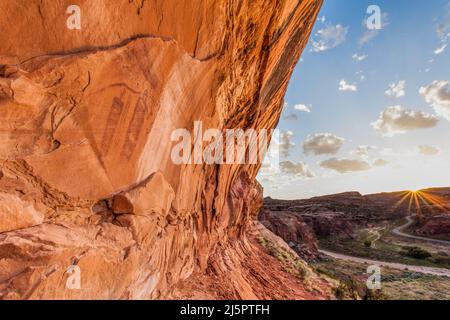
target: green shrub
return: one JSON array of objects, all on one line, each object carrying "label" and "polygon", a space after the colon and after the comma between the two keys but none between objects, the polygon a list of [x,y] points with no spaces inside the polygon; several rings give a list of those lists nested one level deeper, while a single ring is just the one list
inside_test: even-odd
[{"label": "green shrub", "polygon": [[386,300],[387,298],[386,296],[381,289],[367,289],[364,298],[364,300]]},{"label": "green shrub", "polygon": [[450,257],[444,256],[439,256],[434,258],[434,262],[438,264],[445,264],[450,265]]},{"label": "green shrub", "polygon": [[404,255],[417,259],[424,259],[428,258],[432,256],[429,252],[419,247],[410,247],[405,250]]},{"label": "green shrub", "polygon": [[356,300],[359,298],[358,289],[358,285],[355,281],[351,279],[348,279],[343,282],[341,282],[338,286],[333,288],[332,291],[335,296],[338,300],[350,299],[351,300]]},{"label": "green shrub", "polygon": [[296,256],[282,247],[277,245],[268,239],[261,237],[258,240],[260,244],[268,250],[269,254],[275,258],[280,262],[282,266],[285,271],[294,275],[303,280],[307,279],[308,271],[305,263]]},{"label": "green shrub", "polygon": [[348,290],[346,286],[345,285],[341,283],[338,287],[334,287],[333,289],[333,293],[336,297],[337,299],[342,300],[345,298],[347,290]]}]

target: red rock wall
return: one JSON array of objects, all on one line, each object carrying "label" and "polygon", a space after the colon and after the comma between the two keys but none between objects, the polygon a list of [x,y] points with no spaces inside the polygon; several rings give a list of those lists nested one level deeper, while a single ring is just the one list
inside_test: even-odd
[{"label": "red rock wall", "polygon": [[[246,241],[246,232],[261,202],[261,190],[255,181],[258,165],[175,165],[170,159],[172,130],[179,128],[193,129],[194,120],[201,120],[204,128],[274,128],[278,122],[289,77],[306,43],[322,1],[312,0],[133,0],[77,0],[81,12],[81,30],[66,29],[66,9],[72,2],[64,0],[0,0],[0,44],[0,244],[0,297],[12,299],[67,298],[95,298],[122,299],[171,297],[176,284],[198,274],[204,274],[213,263],[219,248],[251,247]],[[67,268],[76,264],[81,270],[81,290],[71,290],[66,288]],[[236,297],[258,297],[243,278],[239,286],[228,289],[240,293]],[[245,259],[236,249],[235,260]]]}]

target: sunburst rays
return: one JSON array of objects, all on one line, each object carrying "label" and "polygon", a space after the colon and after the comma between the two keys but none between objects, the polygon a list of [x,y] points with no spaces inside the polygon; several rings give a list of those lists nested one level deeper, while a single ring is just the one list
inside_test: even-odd
[{"label": "sunburst rays", "polygon": [[422,215],[425,209],[427,213],[430,211],[434,212],[441,212],[450,213],[450,201],[439,195],[438,194],[429,192],[425,190],[419,190],[415,191],[411,190],[400,193],[399,198],[400,198],[393,206],[394,210],[407,203],[408,214],[414,214]]}]

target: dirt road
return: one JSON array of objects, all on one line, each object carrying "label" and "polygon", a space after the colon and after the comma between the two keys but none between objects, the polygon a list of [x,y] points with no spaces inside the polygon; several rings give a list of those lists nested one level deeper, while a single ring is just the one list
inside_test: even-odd
[{"label": "dirt road", "polygon": [[440,244],[449,245],[450,247],[450,241],[434,239],[418,236],[407,234],[402,231],[412,225],[414,221],[411,216],[407,216],[409,217],[406,217],[407,221],[408,222],[392,230],[392,233],[396,235],[413,239],[419,240],[436,243]]},{"label": "dirt road", "polygon": [[319,252],[334,258],[337,259],[355,262],[357,263],[361,263],[369,265],[377,265],[399,270],[405,270],[427,274],[450,277],[450,269],[430,267],[418,266],[404,264],[400,263],[388,262],[374,260],[363,258],[355,257],[320,249]]}]

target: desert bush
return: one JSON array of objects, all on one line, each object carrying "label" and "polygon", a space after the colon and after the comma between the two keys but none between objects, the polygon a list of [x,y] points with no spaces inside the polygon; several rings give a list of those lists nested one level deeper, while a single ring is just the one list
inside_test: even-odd
[{"label": "desert bush", "polygon": [[348,289],[345,284],[341,283],[340,282],[339,286],[333,288],[333,293],[336,297],[337,299],[341,300],[345,298],[346,294],[346,293]]},{"label": "desert bush", "polygon": [[334,279],[336,278],[336,275],[332,272],[322,267],[316,267],[315,270],[317,273],[325,275]]},{"label": "desert bush", "polygon": [[434,262],[438,264],[443,264],[450,265],[450,257],[446,256],[442,256],[440,255],[434,258]]},{"label": "desert bush", "polygon": [[283,248],[277,245],[268,239],[260,237],[258,240],[261,245],[267,249],[270,255],[274,257],[280,262],[282,266],[285,271],[294,275],[303,280],[307,279],[308,271],[305,262],[301,260],[296,256],[290,252],[287,251]]},{"label": "desert bush", "polygon": [[386,300],[387,298],[386,296],[381,289],[367,289],[364,298],[364,300]]},{"label": "desert bush", "polygon": [[411,257],[417,259],[424,259],[428,258],[432,256],[429,252],[419,247],[408,247],[404,253],[405,256]]},{"label": "desert bush", "polygon": [[347,279],[343,282],[341,281],[338,286],[333,288],[332,291],[335,296],[338,300],[342,300],[347,299],[355,300],[359,299],[359,289],[360,289],[357,282],[350,278],[351,279]]}]

